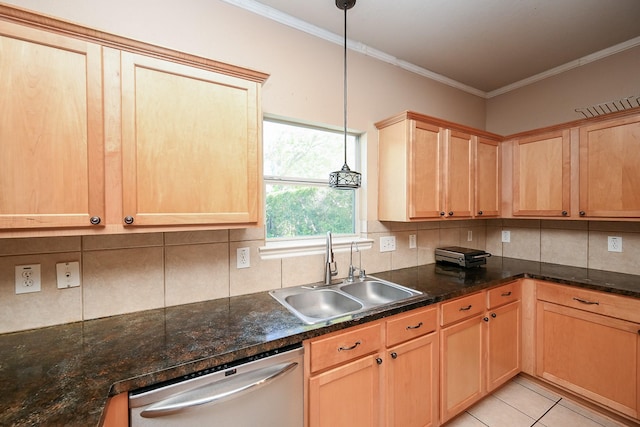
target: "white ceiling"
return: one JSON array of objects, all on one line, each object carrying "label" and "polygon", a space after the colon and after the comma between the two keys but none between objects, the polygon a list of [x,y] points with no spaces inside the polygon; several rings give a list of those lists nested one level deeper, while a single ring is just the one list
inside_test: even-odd
[{"label": "white ceiling", "polygon": [[[640,45],[640,0],[360,0],[347,12],[349,47],[478,95],[490,97],[606,56]],[[336,7],[335,0],[222,0],[343,45],[344,12]]]}]

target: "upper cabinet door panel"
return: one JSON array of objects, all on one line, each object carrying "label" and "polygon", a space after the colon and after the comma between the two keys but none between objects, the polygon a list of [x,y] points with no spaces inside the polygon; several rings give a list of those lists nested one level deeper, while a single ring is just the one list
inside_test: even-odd
[{"label": "upper cabinet door panel", "polygon": [[477,140],[475,168],[475,215],[481,217],[494,216],[498,216],[500,212],[500,146],[499,142],[479,137]]},{"label": "upper cabinet door panel", "polygon": [[468,134],[455,131],[450,131],[447,143],[447,153],[445,181],[446,181],[445,202],[446,215],[449,217],[468,217],[472,216],[474,187],[474,174],[473,153],[472,136]]},{"label": "upper cabinet door panel", "polygon": [[0,228],[89,227],[93,216],[95,222],[103,222],[104,212],[103,120],[102,107],[101,47],[81,40],[0,21],[0,154]]},{"label": "upper cabinet door panel", "polygon": [[513,191],[513,215],[552,216],[566,216],[570,211],[570,134],[568,129],[543,135],[515,141],[513,169],[514,176]]},{"label": "upper cabinet door panel", "polygon": [[259,106],[259,87],[257,83],[196,68],[144,56],[122,52],[123,207],[123,215],[132,217],[135,225],[205,224],[258,224],[261,193]]},{"label": "upper cabinet door panel", "polygon": [[587,126],[580,128],[580,215],[595,217],[640,217],[640,117],[621,119]]},{"label": "upper cabinet door panel", "polygon": [[411,219],[424,218],[434,218],[440,215],[441,207],[441,173],[440,162],[442,147],[442,132],[439,127],[423,123],[412,121],[411,147],[410,151],[411,165],[409,182],[410,192],[409,210]]}]

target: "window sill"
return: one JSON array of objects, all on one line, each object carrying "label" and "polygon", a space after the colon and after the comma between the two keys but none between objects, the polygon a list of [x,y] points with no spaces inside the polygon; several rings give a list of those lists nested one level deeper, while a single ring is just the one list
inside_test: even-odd
[{"label": "window sill", "polygon": [[[301,256],[317,255],[326,253],[326,238],[310,239],[292,241],[269,242],[264,246],[259,248],[259,252],[261,259],[274,259]],[[358,237],[333,237],[332,242],[334,252],[347,252],[350,250],[352,241],[356,243],[359,250],[368,250],[372,248],[374,240]]]}]

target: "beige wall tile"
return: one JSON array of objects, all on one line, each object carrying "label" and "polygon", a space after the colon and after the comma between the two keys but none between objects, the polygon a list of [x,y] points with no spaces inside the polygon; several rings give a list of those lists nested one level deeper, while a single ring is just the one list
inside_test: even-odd
[{"label": "beige wall tile", "polygon": [[[467,226],[460,229],[460,246],[470,248],[482,250],[486,250],[486,227],[482,225],[476,226],[470,225],[472,226]],[[468,240],[469,234],[469,230],[471,233],[471,241]]]},{"label": "beige wall tile", "polygon": [[390,235],[390,233],[368,233],[367,238],[373,239],[372,249],[367,251],[363,251],[362,260],[363,267],[367,274],[390,270],[392,261],[391,252],[380,252],[380,237]]},{"label": "beige wall tile", "polygon": [[418,230],[426,230],[439,229],[440,227],[440,221],[424,221],[426,222],[422,222],[416,223],[417,225]]},{"label": "beige wall tile", "polygon": [[[288,287],[314,283],[324,281],[325,255],[309,255],[311,256],[290,257],[282,259],[282,287]],[[346,273],[347,266],[342,265],[340,270],[344,270]]]},{"label": "beige wall tile", "polygon": [[124,249],[85,252],[83,258],[83,269],[84,293],[83,298],[84,318],[89,319],[150,309],[164,307],[163,249],[159,247]]},{"label": "beige wall tile", "polygon": [[502,227],[488,226],[486,230],[486,241],[485,250],[495,256],[503,256],[503,246],[501,238]]},{"label": "beige wall tile", "polygon": [[95,235],[87,236],[82,236],[83,249],[87,251],[94,250],[103,250],[110,249],[131,248],[142,247],[163,246],[163,233],[138,233],[136,234]]},{"label": "beige wall tile", "polygon": [[418,252],[417,248],[409,249],[409,236],[413,234],[417,236],[417,230],[412,231],[394,232],[396,239],[396,250],[391,252],[391,269],[398,269],[410,267],[414,267],[418,265]]},{"label": "beige wall tile", "polygon": [[587,231],[589,227],[587,221],[569,220],[541,220],[541,229],[550,229],[573,230],[580,230]]},{"label": "beige wall tile", "polygon": [[440,228],[440,238],[439,247],[456,246],[460,246],[460,229],[456,227],[457,228]]},{"label": "beige wall tile", "polygon": [[586,268],[588,263],[588,232],[585,230],[578,230],[548,229],[544,228],[541,230],[540,245],[540,260],[543,262],[554,263]]},{"label": "beige wall tile", "polygon": [[374,221],[368,221],[367,224],[367,233],[383,233],[388,232],[391,230],[394,223],[390,222],[384,222],[378,221],[372,220]]},{"label": "beige wall tile", "polygon": [[229,296],[229,252],[227,243],[175,246],[170,246],[165,249],[165,305],[169,306],[215,299]]},{"label": "beige wall tile", "polygon": [[526,260],[540,261],[540,228],[528,228],[504,227],[510,231],[510,243],[503,243],[503,256],[511,258],[525,259]]},{"label": "beige wall tile", "polygon": [[412,223],[392,222],[394,223],[390,223],[391,227],[391,232],[393,233],[407,231],[417,231],[418,227],[417,223]]},{"label": "beige wall tile", "polygon": [[608,252],[608,237],[613,234],[609,232],[599,232],[591,231],[589,234],[588,267],[600,270],[613,271],[631,274],[640,274],[640,266],[638,254],[640,253],[640,233],[633,233],[615,232],[615,236],[622,237],[622,248],[623,252]]},{"label": "beige wall tile", "polygon": [[417,235],[418,257],[418,265],[430,264],[435,262],[435,249],[439,247],[440,239],[440,229],[432,229],[430,230],[419,230]]},{"label": "beige wall tile", "polygon": [[214,243],[229,242],[229,230],[209,230],[207,231],[198,231],[176,232],[172,232],[164,233],[164,241],[165,245],[182,245],[191,244]]},{"label": "beige wall tile", "polygon": [[[281,260],[277,259],[261,260],[257,249],[265,243],[261,241],[230,242],[230,296],[248,294],[277,288],[281,288],[282,278]],[[237,269],[237,249],[243,247],[250,247],[250,268]]]},{"label": "beige wall tile", "polygon": [[[0,257],[0,333],[12,332],[78,321],[82,320],[82,286],[65,289],[58,289],[56,279],[56,263],[80,260],[80,252]],[[15,295],[15,265],[40,264],[41,268],[41,292]]]},{"label": "beige wall tile", "polygon": [[31,238],[16,238],[0,239],[0,256],[10,256],[32,254],[81,251],[81,240],[80,236],[73,236],[71,237],[53,237]]},{"label": "beige wall tile", "polygon": [[233,229],[229,230],[229,240],[232,241],[262,240],[265,240],[265,227],[251,227],[253,228],[239,229]]},{"label": "beige wall tile", "polygon": [[503,229],[514,228],[532,228],[539,229],[541,226],[541,220],[533,219],[503,219]]}]

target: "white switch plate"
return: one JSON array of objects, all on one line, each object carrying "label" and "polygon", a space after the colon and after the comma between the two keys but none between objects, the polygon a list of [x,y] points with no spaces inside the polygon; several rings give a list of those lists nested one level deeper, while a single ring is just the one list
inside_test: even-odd
[{"label": "white switch plate", "polygon": [[41,291],[41,268],[40,264],[32,264],[30,265],[23,265],[15,266],[15,290],[16,294],[32,293]]},{"label": "white switch plate", "polygon": [[622,237],[614,236],[608,236],[608,251],[611,252],[622,252]]},{"label": "white switch plate", "polygon": [[72,262],[56,263],[57,288],[62,289],[80,286],[80,270],[78,261]]},{"label": "white switch plate", "polygon": [[250,266],[250,250],[247,246],[243,248],[238,248],[237,251],[237,268],[240,269],[245,268],[249,268]]},{"label": "white switch plate", "polygon": [[502,234],[502,243],[510,243],[510,231],[504,231],[503,229]]},{"label": "white switch plate", "polygon": [[395,236],[382,236],[384,237],[380,237],[380,252],[384,252],[395,251],[396,249],[396,241]]},{"label": "white switch plate", "polygon": [[413,235],[409,235],[409,247],[410,249],[414,249],[418,246],[417,245],[416,235],[412,234]]},{"label": "white switch plate", "polygon": [[473,238],[472,235],[472,230],[468,230],[467,239],[468,242],[471,242]]}]

